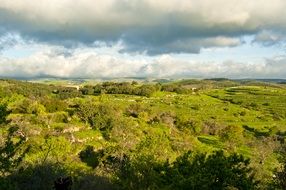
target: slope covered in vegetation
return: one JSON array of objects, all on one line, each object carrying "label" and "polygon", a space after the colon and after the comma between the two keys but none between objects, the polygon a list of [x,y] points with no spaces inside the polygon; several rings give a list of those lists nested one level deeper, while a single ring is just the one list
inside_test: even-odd
[{"label": "slope covered in vegetation", "polygon": [[233,81],[221,79],[219,80],[187,80],[163,83],[118,83],[108,82],[83,86],[78,90],[72,87],[40,84],[0,79],[0,189],[52,189],[54,181],[61,176],[71,176],[73,181],[72,188],[77,189],[229,189],[281,189],[285,188],[283,164],[285,158],[286,112],[286,85],[248,81]]}]

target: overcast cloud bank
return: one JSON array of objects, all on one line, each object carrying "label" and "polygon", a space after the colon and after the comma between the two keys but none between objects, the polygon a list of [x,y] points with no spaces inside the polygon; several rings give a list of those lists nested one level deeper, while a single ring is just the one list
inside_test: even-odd
[{"label": "overcast cloud bank", "polygon": [[252,44],[259,44],[264,47],[274,47],[285,48],[286,40],[286,0],[280,0],[175,0],[93,0],[0,0],[0,77],[39,77],[48,76],[55,77],[92,78],[109,77],[200,77],[259,78],[286,78],[286,59],[284,55],[278,57],[274,51],[272,57],[260,55],[260,61],[247,60],[242,62],[234,59],[228,59],[220,61],[211,61],[210,57],[204,57],[200,60],[192,60],[189,56],[182,60],[173,55],[183,54],[201,54],[201,49],[230,48],[241,47],[245,43],[244,36],[253,36]]},{"label": "overcast cloud bank", "polygon": [[173,53],[185,52],[190,53],[198,53],[202,47],[228,47],[237,46],[242,43],[241,38],[244,35],[257,35],[255,42],[260,42],[263,44],[271,44],[285,38],[286,30],[286,15],[285,17],[286,4],[286,0],[259,0],[255,1],[243,0],[156,0],[106,0],[102,1],[90,0],[82,0],[78,1],[68,0],[24,0],[0,0],[0,26],[2,33],[13,31],[19,33],[26,38],[50,43],[63,44],[68,47],[81,43],[89,45],[96,41],[115,42],[121,40],[125,43],[125,49],[122,51],[131,52],[146,52],[150,54]]}]

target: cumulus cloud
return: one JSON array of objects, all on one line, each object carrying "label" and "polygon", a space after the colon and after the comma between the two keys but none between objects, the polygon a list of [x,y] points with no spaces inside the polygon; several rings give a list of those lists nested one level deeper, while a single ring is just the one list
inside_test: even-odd
[{"label": "cumulus cloud", "polygon": [[121,51],[134,52],[146,52],[150,54],[177,53],[185,52],[188,53],[198,53],[201,48],[205,48],[217,46],[223,46],[230,47],[240,45],[242,36],[252,34],[257,36],[257,41],[266,39],[265,34],[261,33],[264,29],[272,32],[279,31],[283,36],[286,32],[286,17],[283,17],[286,6],[286,1],[282,0],[260,0],[256,1],[242,0],[199,0],[108,0],[101,1],[97,0],[81,0],[77,1],[69,0],[36,0],[0,0],[0,31],[17,32],[24,37],[52,44],[63,44],[67,47],[83,44],[91,45],[96,41],[103,41],[107,43],[115,43],[120,40],[124,43],[124,49]]},{"label": "cumulus cloud", "polygon": [[137,55],[131,56],[123,54],[117,53],[118,47],[103,49],[107,47],[97,48],[96,52],[93,48],[79,48],[70,50],[60,46],[47,46],[43,45],[37,47],[42,49],[42,51],[37,52],[30,56],[23,58],[10,58],[0,57],[0,77],[20,77],[24,78],[43,77],[87,78],[111,78],[134,77],[167,78],[182,78],[186,77],[207,78],[217,77],[238,78],[286,78],[286,56],[282,56],[265,59],[260,62],[237,62],[232,60],[220,61],[210,61],[204,60],[198,61],[176,58],[168,54],[153,57]]},{"label": "cumulus cloud", "polygon": [[[286,17],[283,17],[286,7],[286,0],[259,0],[255,1],[245,0],[126,0],[48,0],[0,0],[0,76],[11,77],[52,77],[85,78],[142,77],[154,77],[159,78],[172,77],[201,77],[205,78],[214,77],[243,78],[286,78],[286,60],[284,56],[277,57],[277,46],[281,49],[286,43]],[[202,52],[201,50],[212,50],[220,48],[225,56]],[[194,53],[201,53],[199,59],[191,59]],[[264,55],[268,51],[264,49],[256,52],[260,48],[268,47],[271,53]],[[187,53],[178,56],[177,53]],[[252,45],[248,44],[253,38]],[[239,59],[247,54],[245,58]]]},{"label": "cumulus cloud", "polygon": [[253,42],[257,42],[263,44],[265,46],[279,45],[283,45],[285,43],[286,39],[286,35],[277,31],[276,32],[267,30],[263,30],[256,35],[254,40],[253,41]]}]

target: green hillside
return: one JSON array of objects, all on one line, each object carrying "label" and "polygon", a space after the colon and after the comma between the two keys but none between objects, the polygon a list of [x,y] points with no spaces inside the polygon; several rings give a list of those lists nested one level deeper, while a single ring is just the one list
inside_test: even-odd
[{"label": "green hillside", "polygon": [[185,80],[160,83],[122,82],[85,83],[79,84],[80,90],[71,85],[60,83],[46,84],[32,83],[10,80],[0,80],[0,189],[44,189],[52,189],[54,180],[61,176],[71,176],[73,180],[72,189],[265,189],[284,189],[282,165],[285,161],[286,109],[286,85],[253,81],[237,81],[208,79],[210,80]]}]

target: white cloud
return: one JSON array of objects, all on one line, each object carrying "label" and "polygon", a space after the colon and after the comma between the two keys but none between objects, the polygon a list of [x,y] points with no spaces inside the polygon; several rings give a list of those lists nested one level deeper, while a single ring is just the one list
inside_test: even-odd
[{"label": "white cloud", "polygon": [[79,48],[72,51],[59,46],[34,45],[42,49],[28,57],[20,58],[10,58],[0,57],[0,77],[23,77],[27,78],[38,77],[56,77],[79,78],[110,78],[133,77],[171,78],[191,77],[208,78],[216,77],[239,78],[286,78],[286,57],[282,56],[265,59],[258,62],[236,62],[232,60],[223,61],[191,60],[177,58],[167,54],[153,57],[138,55],[132,56],[118,53],[118,46],[111,47],[85,48]]},{"label": "white cloud", "polygon": [[[270,57],[282,53],[276,49],[268,46],[286,44],[286,17],[283,16],[286,8],[286,0],[259,0],[255,1],[245,0],[126,0],[48,0],[0,0],[0,57],[0,76],[27,77],[47,76],[62,77],[89,77],[93,78],[112,77],[130,77],[134,76],[151,77],[206,77],[257,78],[255,77],[285,78],[286,57]],[[207,51],[211,49],[216,52],[209,54],[203,53],[199,59],[192,60],[189,53],[200,53],[201,48]],[[253,49],[244,47],[246,36],[254,36]],[[258,43],[270,49],[271,53],[263,50],[258,51]],[[179,58],[178,53],[185,53],[189,55],[183,59]],[[224,49],[223,56],[216,49]],[[229,49],[223,47],[238,47]],[[269,57],[267,60],[261,56]]]},{"label": "white cloud", "polygon": [[257,42],[262,44],[266,46],[276,45],[280,45],[284,43],[285,43],[286,39],[286,35],[283,34],[278,31],[278,32],[271,31],[267,30],[262,30],[264,31],[259,32],[256,36],[253,42]]},{"label": "white cloud", "polygon": [[96,0],[48,0],[0,0],[0,23],[1,27],[8,31],[15,31],[24,36],[51,43],[68,43],[70,46],[70,42],[91,43],[98,40],[108,42],[113,41],[123,40],[126,45],[125,51],[146,51],[151,54],[155,54],[175,52],[176,53],[181,52],[198,53],[201,47],[224,46],[235,46],[241,44],[236,40],[244,35],[251,34],[259,34],[257,39],[261,39],[261,31],[266,30],[273,32],[278,31],[285,36],[286,30],[286,17],[283,16],[286,8],[286,0],[259,0],[255,1],[245,0],[158,0],[106,0],[102,1]]}]

